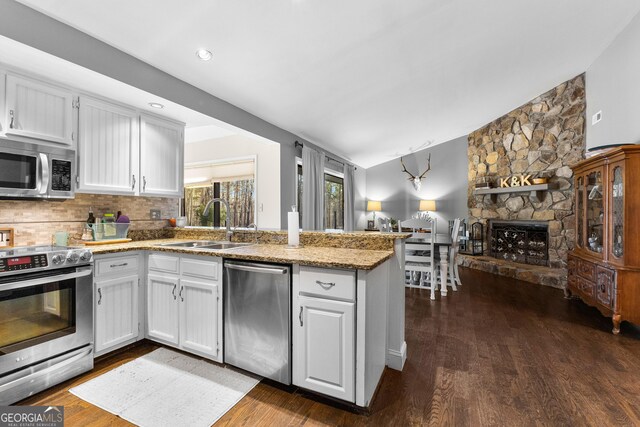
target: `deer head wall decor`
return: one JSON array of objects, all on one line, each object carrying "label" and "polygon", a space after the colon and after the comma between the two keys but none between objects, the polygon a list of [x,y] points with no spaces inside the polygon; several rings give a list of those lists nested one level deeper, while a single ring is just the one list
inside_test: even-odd
[{"label": "deer head wall decor", "polygon": [[419,191],[421,188],[421,181],[425,175],[430,169],[430,160],[431,154],[429,154],[427,167],[425,171],[421,174],[418,176],[416,176],[410,173],[406,168],[406,167],[403,162],[402,157],[400,159],[403,169],[403,172],[407,173],[409,176],[408,180],[412,182],[412,184],[416,191]]}]

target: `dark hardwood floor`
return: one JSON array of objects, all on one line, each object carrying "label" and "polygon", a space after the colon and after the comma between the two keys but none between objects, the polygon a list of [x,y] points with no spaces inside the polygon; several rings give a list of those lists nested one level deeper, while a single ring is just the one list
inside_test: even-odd
[{"label": "dark hardwood floor", "polygon": [[[611,322],[577,300],[564,300],[562,291],[461,268],[462,289],[431,302],[428,291],[407,289],[406,339],[408,346],[408,360],[402,373],[387,369],[369,415],[360,415],[315,400],[296,392],[289,392],[264,383],[258,385],[216,424],[221,426],[342,425],[386,425],[513,426],[521,425],[568,426],[640,426],[640,331],[625,323],[619,336],[611,335]],[[155,349],[156,345],[144,343],[124,352],[99,361],[92,372],[25,400],[22,404],[65,405],[66,426],[129,425],[124,421],[71,395],[67,390],[74,386]]]}]

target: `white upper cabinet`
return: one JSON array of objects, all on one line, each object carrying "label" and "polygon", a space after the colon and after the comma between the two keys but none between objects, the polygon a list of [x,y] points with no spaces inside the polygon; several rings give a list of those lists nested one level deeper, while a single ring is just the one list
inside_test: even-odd
[{"label": "white upper cabinet", "polygon": [[79,136],[78,140],[79,174],[78,191],[83,192],[133,195],[137,193],[140,176],[138,172],[139,168],[139,124],[137,111],[87,97],[81,97],[79,113]]},{"label": "white upper cabinet", "polygon": [[6,98],[3,131],[7,136],[13,135],[59,143],[73,146],[73,97],[70,91],[33,80],[8,74],[6,78]]},{"label": "white upper cabinet", "polygon": [[140,122],[141,170],[140,195],[167,196],[182,196],[183,186],[183,153],[184,149],[183,138],[183,126],[174,122],[164,120],[142,114]]}]

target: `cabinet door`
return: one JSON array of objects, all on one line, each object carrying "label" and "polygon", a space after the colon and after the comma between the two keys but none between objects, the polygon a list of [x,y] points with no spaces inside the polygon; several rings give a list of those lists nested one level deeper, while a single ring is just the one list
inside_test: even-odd
[{"label": "cabinet door", "polygon": [[586,197],[585,202],[586,230],[587,240],[586,249],[593,255],[602,258],[603,252],[605,235],[604,224],[604,200],[603,195],[605,194],[604,183],[604,169],[601,167],[592,169],[586,174],[585,185],[585,191]]},{"label": "cabinet door", "polygon": [[293,313],[294,337],[294,363],[293,374],[294,384],[301,387],[351,402],[355,402],[355,303],[329,300],[302,296],[298,296],[298,311]]},{"label": "cabinet door", "polygon": [[221,326],[221,313],[218,306],[218,300],[219,284],[209,282],[181,279],[179,295],[180,305],[180,347],[187,351],[191,351],[215,358],[216,360],[221,361],[221,353],[219,343],[219,330]]},{"label": "cabinet door", "polygon": [[165,121],[147,116],[141,115],[140,127],[141,155],[141,170],[142,178],[140,190],[140,195],[182,196],[183,186],[183,127],[172,122]]},{"label": "cabinet door", "polygon": [[584,192],[585,186],[585,176],[576,176],[576,243],[578,247],[584,247],[586,242],[585,235],[585,205],[584,200],[585,196]]},{"label": "cabinet door", "polygon": [[615,271],[598,266],[597,271],[597,279],[595,292],[597,301],[604,306],[613,310],[615,298]]},{"label": "cabinet door", "polygon": [[139,177],[139,130],[138,117],[135,111],[83,96],[80,100],[78,149],[79,161],[79,191],[99,193],[136,194]]},{"label": "cabinet door", "polygon": [[171,344],[179,345],[179,327],[178,282],[178,278],[174,276],[163,275],[159,274],[149,274],[147,281],[147,324],[149,337],[155,338]]},{"label": "cabinet door", "polygon": [[6,84],[6,134],[35,138],[69,145],[73,145],[73,98],[71,92],[29,79],[11,75],[7,75]]},{"label": "cabinet door", "polygon": [[609,180],[609,207],[608,211],[609,215],[609,240],[608,249],[610,254],[609,259],[612,262],[620,265],[624,265],[624,233],[625,235],[624,224],[625,220],[624,215],[624,195],[625,191],[624,174],[624,162],[617,162],[609,166],[610,173]]},{"label": "cabinet door", "polygon": [[97,354],[115,347],[127,341],[134,341],[139,335],[138,301],[139,289],[139,275],[129,275],[129,276],[98,280],[95,281],[95,350]]}]

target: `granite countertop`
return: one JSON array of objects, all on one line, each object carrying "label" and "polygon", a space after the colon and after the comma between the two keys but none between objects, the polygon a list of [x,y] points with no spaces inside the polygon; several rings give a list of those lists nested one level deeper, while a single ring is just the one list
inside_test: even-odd
[{"label": "granite countertop", "polygon": [[267,244],[254,244],[221,250],[211,250],[161,246],[167,243],[174,243],[191,241],[187,239],[177,239],[163,239],[139,241],[125,243],[94,246],[90,248],[95,255],[139,250],[158,251],[187,254],[222,257],[230,259],[238,259],[278,263],[295,264],[324,267],[372,270],[394,255],[393,250],[371,250],[308,246],[295,249],[288,249],[285,245]]}]

